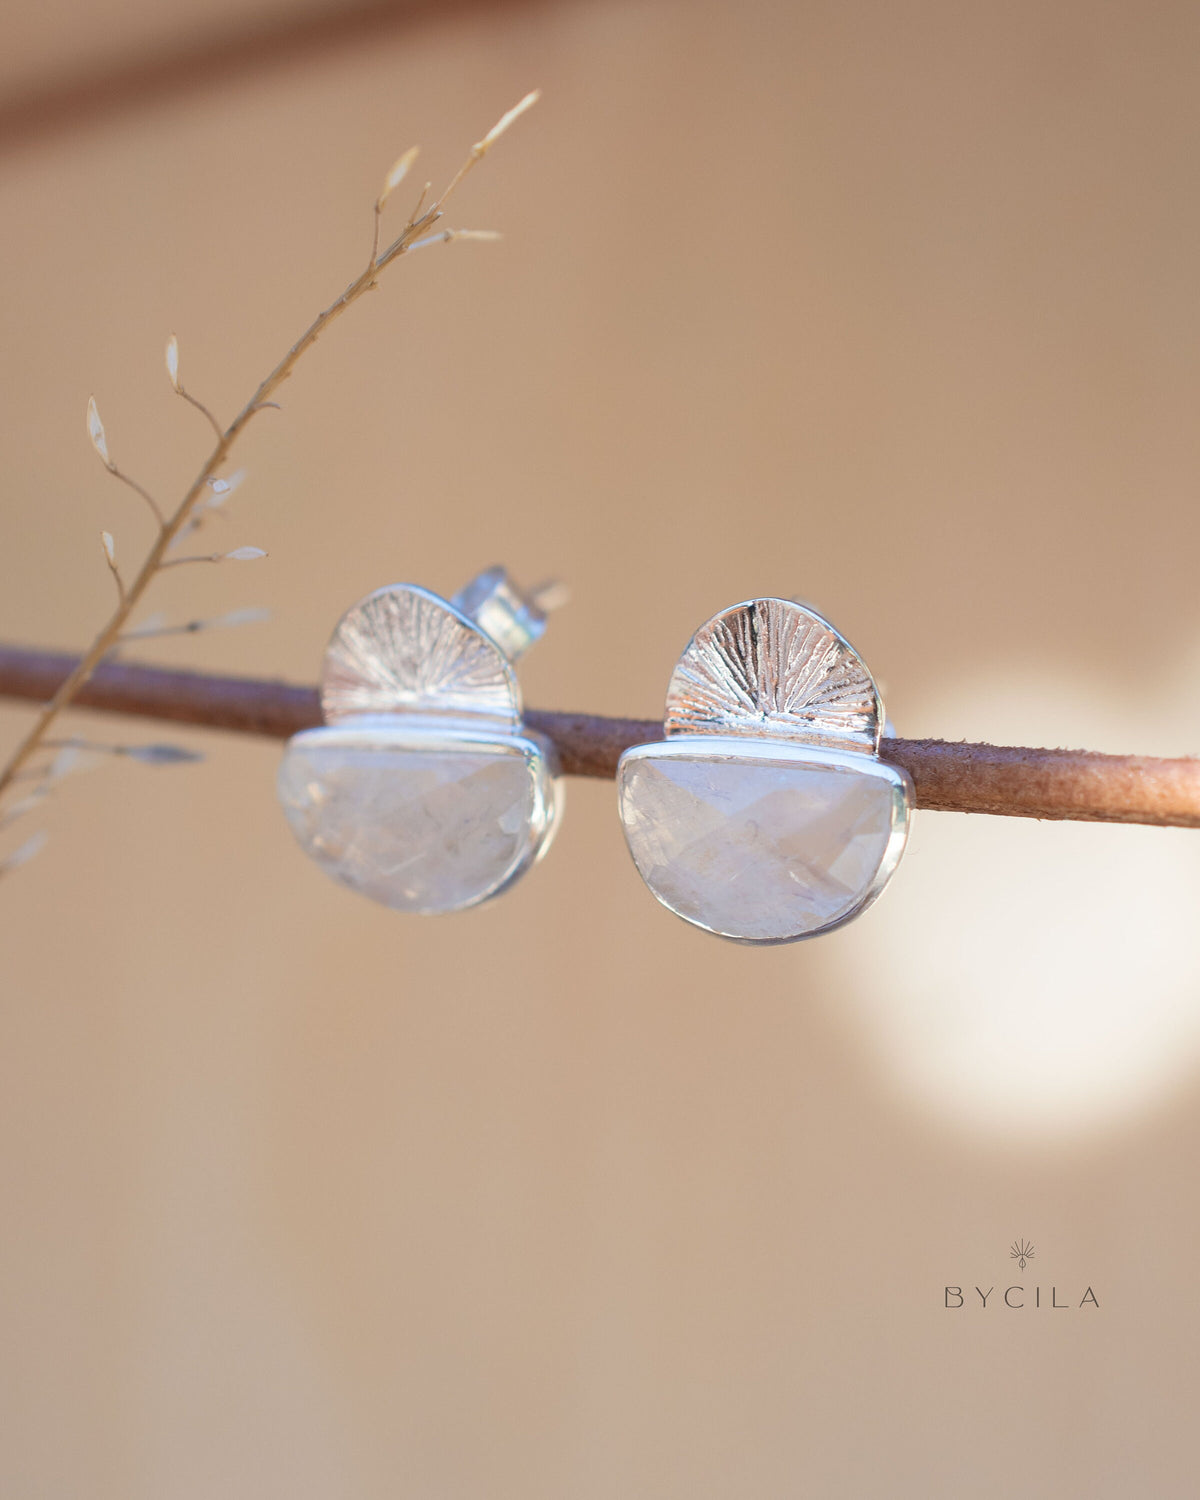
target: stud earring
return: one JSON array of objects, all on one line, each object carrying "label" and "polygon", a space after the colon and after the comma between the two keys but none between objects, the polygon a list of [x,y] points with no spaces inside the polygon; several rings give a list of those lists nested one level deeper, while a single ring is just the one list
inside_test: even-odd
[{"label": "stud earring", "polygon": [[423,914],[451,912],[475,905],[505,890],[548,850],[562,810],[557,752],[548,740],[523,728],[521,695],[512,664],[544,632],[546,617],[537,595],[524,596],[499,567],[480,574],[449,602],[414,584],[383,587],[350,609],[337,626],[324,656],[320,698],[326,726],[302,732],[289,741],[278,777],[278,796],[300,846],[335,880],[395,910]]},{"label": "stud earring", "polygon": [[789,600],[766,598],[739,604],[718,614],[695,633],[674,671],[668,688],[663,742],[628,749],[617,764],[619,810],[628,846],[642,878],[662,905],[704,930],[747,943],[784,943],[830,931],[860,914],[880,893],[901,858],[911,817],[914,790],[907,774],[877,758],[884,712],[875,682],[854,650],[819,614]]}]

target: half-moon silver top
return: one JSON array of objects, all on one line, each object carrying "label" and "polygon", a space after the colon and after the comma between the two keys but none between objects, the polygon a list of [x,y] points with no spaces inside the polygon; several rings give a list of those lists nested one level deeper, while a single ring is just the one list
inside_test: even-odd
[{"label": "half-moon silver top", "polygon": [[852,647],[828,622],[809,608],[784,599],[765,598],[734,605],[715,616],[696,632],[677,663],[668,689],[664,727],[667,737],[685,734],[751,735],[832,748],[877,752],[884,711],[874,680]]},{"label": "half-moon silver top", "polygon": [[520,725],[523,706],[514,671],[498,645],[462,612],[432,592],[415,585],[401,584],[378,589],[350,609],[338,624],[325,653],[320,697],[326,722],[332,723],[352,715],[417,713],[442,718],[487,718],[515,731]]}]

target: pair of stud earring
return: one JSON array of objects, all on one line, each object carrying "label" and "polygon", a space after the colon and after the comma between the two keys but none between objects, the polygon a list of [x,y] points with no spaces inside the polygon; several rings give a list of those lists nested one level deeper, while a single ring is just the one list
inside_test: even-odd
[{"label": "pair of stud earring", "polygon": [[[642,878],[661,904],[700,928],[746,943],[780,943],[822,934],[856,917],[878,896],[901,858],[910,824],[914,793],[908,775],[877,757],[884,714],[877,686],[851,645],[814,610],[789,600],[762,597],[724,610],[697,630],[672,673],[661,741],[626,750],[617,768],[619,812],[629,849]],[[539,596],[523,594],[500,567],[483,573],[449,601],[407,583],[377,590],[343,616],[326,651],[320,692],[325,725],[290,740],[277,781],[280,801],[301,847],[337,881],[397,910],[426,914],[462,910],[502,893],[547,852],[562,815],[558,754],[550,740],[525,728],[514,663],[546,628]]]}]

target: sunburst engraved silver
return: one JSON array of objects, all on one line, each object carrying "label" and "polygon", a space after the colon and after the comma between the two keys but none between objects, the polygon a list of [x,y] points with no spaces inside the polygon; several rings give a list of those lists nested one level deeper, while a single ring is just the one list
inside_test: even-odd
[{"label": "sunburst engraved silver", "polygon": [[788,599],[762,598],[735,605],[712,618],[695,633],[676,666],[668,689],[664,727],[666,735],[747,735],[838,749],[877,752],[882,720],[881,704],[873,678],[849,643],[819,614]]},{"label": "sunburst engraved silver", "polygon": [[461,612],[428,590],[408,584],[381,588],[350,609],[337,626],[325,655],[320,696],[325,719],[329,724],[353,715],[417,713],[447,719],[484,717],[514,731],[520,725],[522,710],[520,690],[513,669],[498,646]]}]

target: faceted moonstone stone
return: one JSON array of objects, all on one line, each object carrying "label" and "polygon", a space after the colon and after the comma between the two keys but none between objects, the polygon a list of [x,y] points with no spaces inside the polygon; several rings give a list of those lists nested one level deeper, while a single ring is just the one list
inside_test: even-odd
[{"label": "faceted moonstone stone", "polygon": [[865,897],[881,865],[893,829],[894,781],[891,772],[864,756],[862,770],[846,770],[800,759],[720,761],[698,755],[633,756],[621,766],[621,813],[629,846],[640,873],[660,900],[687,919],[724,935],[752,941],[784,941],[818,931],[853,911]]},{"label": "faceted moonstone stone", "polygon": [[514,743],[425,750],[402,744],[344,744],[335,729],[302,734],[290,744],[279,773],[278,791],[286,816],[301,846],[337,881],[392,908],[413,913],[447,912],[477,903],[496,891],[529,857],[537,835],[532,826],[546,788],[539,785],[543,765]]}]

